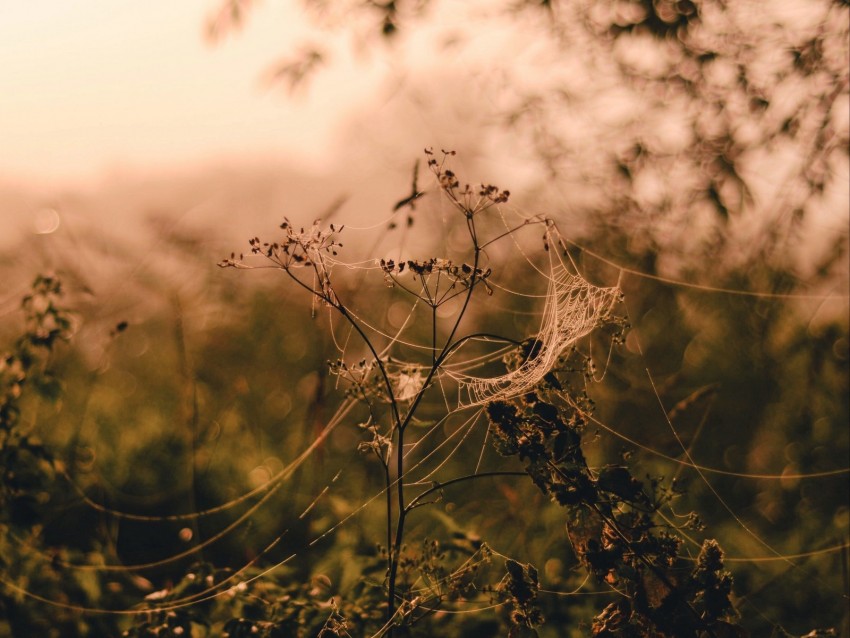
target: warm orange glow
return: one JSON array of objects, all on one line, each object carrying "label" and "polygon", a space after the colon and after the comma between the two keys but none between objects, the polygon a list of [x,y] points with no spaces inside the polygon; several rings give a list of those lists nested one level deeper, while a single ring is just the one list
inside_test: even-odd
[{"label": "warm orange glow", "polygon": [[7,3],[0,9],[0,139],[5,150],[0,159],[0,172],[7,181],[86,183],[116,169],[152,169],[187,168],[226,156],[229,160],[264,155],[280,157],[297,151],[300,162],[320,161],[329,148],[342,103],[351,104],[364,89],[353,86],[344,67],[325,74],[313,92],[293,100],[280,90],[263,84],[263,73],[299,39],[304,26],[295,4],[276,3],[264,6],[260,16],[247,20],[243,32],[211,45],[204,36],[204,25],[217,5],[207,0],[166,1],[141,3],[121,0],[111,2],[46,0],[37,2]]}]

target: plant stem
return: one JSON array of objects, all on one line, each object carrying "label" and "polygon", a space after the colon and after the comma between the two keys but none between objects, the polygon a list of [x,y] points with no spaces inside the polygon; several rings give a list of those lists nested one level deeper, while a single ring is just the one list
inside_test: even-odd
[{"label": "plant stem", "polygon": [[[467,214],[467,224],[474,251],[472,271],[463,305],[443,348],[438,356],[434,358],[431,368],[421,388],[413,400],[398,428],[397,467],[396,472],[398,504],[399,510],[397,519],[395,540],[390,554],[391,558],[388,580],[387,605],[387,623],[391,620],[395,612],[396,583],[406,515],[409,510],[404,504],[404,456],[403,451],[405,430],[422,399],[434,376],[454,346],[452,342],[470,302],[475,286],[481,250],[478,244],[474,221],[471,214]],[[434,324],[436,320],[436,307],[432,303]],[[391,626],[387,635],[392,638],[393,630]],[[434,344],[436,344],[435,324],[434,326]]]},{"label": "plant stem", "polygon": [[392,494],[391,485],[392,485],[389,467],[389,463],[385,461],[384,466],[386,493],[386,531],[387,565],[388,575],[392,568]]},{"label": "plant stem", "polygon": [[436,333],[437,329],[436,324],[436,313],[437,307],[435,303],[432,306],[432,366],[436,364],[437,355],[436,340]]},{"label": "plant stem", "polygon": [[422,499],[431,494],[444,488],[457,483],[483,478],[501,476],[527,476],[528,472],[518,471],[492,471],[458,477],[436,485],[424,491],[414,498],[406,507],[408,513],[417,506]]}]

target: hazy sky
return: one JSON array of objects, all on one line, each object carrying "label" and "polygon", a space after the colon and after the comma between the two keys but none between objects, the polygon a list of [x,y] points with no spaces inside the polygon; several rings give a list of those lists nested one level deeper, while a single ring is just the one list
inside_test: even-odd
[{"label": "hazy sky", "polygon": [[298,47],[304,26],[292,2],[266,3],[248,19],[244,29],[212,45],[205,36],[205,24],[218,6],[218,0],[70,0],[30,0],[0,3],[0,175],[5,182],[58,183],[88,182],[113,170],[160,170],[244,156],[273,155],[279,158],[298,149],[299,161],[320,161],[334,138],[334,128],[369,87],[351,85],[345,62],[319,75],[310,91],[293,99],[280,88],[263,83],[264,72],[282,55]]},{"label": "hazy sky", "polygon": [[[301,170],[334,164],[344,152],[354,159],[342,164],[359,194],[370,188],[358,170],[372,174],[379,187],[406,188],[411,165],[424,146],[454,148],[463,159],[490,160],[481,176],[516,190],[553,186],[554,207],[593,210],[609,189],[603,178],[612,158],[639,139],[650,139],[664,154],[684,151],[696,115],[688,99],[660,103],[653,91],[626,81],[624,68],[652,66],[653,60],[634,38],[609,48],[577,25],[562,44],[541,35],[540,15],[493,12],[486,20],[479,16],[492,0],[436,1],[416,27],[397,36],[391,49],[376,45],[377,23],[371,25],[373,55],[345,27],[333,33],[313,33],[335,54],[329,64],[313,75],[308,90],[293,96],[263,80],[271,67],[310,39],[300,0],[266,0],[250,11],[244,28],[214,44],[205,37],[205,26],[223,0],[30,0],[0,4],[0,186],[35,186],[36,193],[57,192],[65,185],[88,185],[114,174],[191,172],[203,165],[262,159],[272,166],[289,159]],[[737,3],[731,24],[781,24],[783,36],[805,43],[824,18],[825,4],[817,0],[792,0],[772,5],[768,20],[759,0]],[[768,145],[742,163],[760,206],[768,211],[802,161],[796,140],[784,157]],[[565,149],[558,180],[547,180],[532,146],[537,125],[545,128]],[[846,160],[840,159],[838,185],[817,206],[823,215],[846,217]],[[770,30],[755,37],[761,63],[781,61],[789,46]],[[635,194],[660,197],[664,191],[655,182],[678,188],[680,182],[647,168],[635,185]],[[779,95],[790,108],[804,101],[808,88],[795,88],[792,77]],[[525,107],[540,102],[541,122],[526,116],[516,124],[505,124],[506,115],[538,112]],[[836,126],[846,131],[846,100],[836,103]],[[788,114],[778,98],[767,115],[778,122]],[[348,28],[355,17],[342,14],[338,21]],[[759,123],[741,107],[745,124]]]}]

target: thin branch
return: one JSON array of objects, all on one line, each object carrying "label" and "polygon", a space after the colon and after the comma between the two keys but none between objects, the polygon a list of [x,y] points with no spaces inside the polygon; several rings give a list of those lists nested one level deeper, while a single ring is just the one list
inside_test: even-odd
[{"label": "thin branch", "polygon": [[409,511],[416,507],[423,498],[435,492],[457,483],[483,478],[502,476],[528,476],[528,472],[512,471],[492,471],[458,477],[445,482],[437,484],[421,493],[417,496],[404,508]]}]

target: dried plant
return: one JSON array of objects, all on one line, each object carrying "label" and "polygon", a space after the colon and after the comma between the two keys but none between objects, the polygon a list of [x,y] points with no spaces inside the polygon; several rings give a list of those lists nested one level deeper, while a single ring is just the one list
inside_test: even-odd
[{"label": "dried plant", "polygon": [[[438,481],[412,498],[408,495],[416,469],[405,450],[424,444],[437,448],[442,444],[406,438],[427,393],[443,393],[445,419],[465,411],[486,412],[493,443],[501,455],[519,457],[525,472],[540,490],[566,509],[567,528],[577,557],[592,576],[621,594],[621,601],[604,608],[593,623],[593,636],[719,636],[737,630],[729,597],[732,577],[723,570],[722,552],[714,541],[707,541],[695,565],[680,558],[681,537],[657,513],[676,493],[656,480],[647,485],[635,478],[625,463],[590,469],[580,448],[593,405],[579,383],[592,376],[589,359],[576,353],[577,341],[603,325],[614,326],[613,340],[622,342],[625,323],[612,312],[621,295],[617,288],[596,288],[577,273],[567,273],[569,256],[553,222],[541,216],[494,235],[485,225],[484,214],[494,206],[508,202],[510,193],[493,185],[463,186],[446,161],[454,152],[443,151],[439,160],[427,149],[428,164],[444,197],[460,215],[468,234],[469,260],[459,263],[449,258],[378,260],[385,282],[430,309],[430,359],[404,362],[375,344],[370,326],[352,312],[335,284],[334,267],[345,263],[338,259],[340,227],[315,225],[295,230],[287,220],[281,226],[285,236],[275,241],[250,240],[251,254],[262,258],[338,314],[359,337],[372,357],[352,364],[341,359],[329,365],[331,373],[350,384],[351,396],[366,404],[370,417],[359,449],[377,460],[383,470],[386,504],[385,574],[381,586],[385,596],[385,622],[375,635],[391,635],[413,626],[446,600],[455,599],[471,588],[489,593],[507,609],[511,636],[525,635],[544,620],[535,600],[539,586],[536,568],[507,558],[505,576],[498,584],[476,585],[465,566],[474,559],[491,560],[492,550],[481,544],[468,550],[469,558],[454,572],[446,567],[438,543],[426,541],[421,553],[406,554],[406,523],[417,508],[430,505],[449,486],[517,472],[477,472]],[[532,225],[544,228],[543,255],[563,251],[551,258],[543,325],[538,333],[521,342],[504,335],[474,333],[461,336],[465,317],[481,292],[492,296],[493,265],[485,265],[487,248]],[[505,374],[487,378],[474,376],[475,369],[453,370],[448,361],[474,338],[509,344]],[[218,265],[242,269],[263,267],[234,253]],[[456,299],[461,305],[442,330],[437,310]],[[347,630],[326,628],[320,636],[348,635]],[[432,585],[416,588],[412,585],[423,580]]]}]

